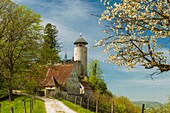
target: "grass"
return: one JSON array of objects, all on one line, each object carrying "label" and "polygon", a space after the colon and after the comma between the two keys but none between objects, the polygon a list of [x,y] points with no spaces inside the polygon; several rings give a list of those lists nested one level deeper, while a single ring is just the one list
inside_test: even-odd
[{"label": "grass", "polygon": [[57,99],[60,101],[68,107],[78,113],[95,113],[91,111],[83,108],[78,105],[73,104],[73,103],[68,101],[61,98]]},{"label": "grass", "polygon": [[[34,99],[33,98],[28,96],[23,96],[15,95],[15,100],[11,102],[7,99],[6,100],[2,100],[0,101],[1,107],[1,111],[0,113],[11,113],[11,107],[13,107],[14,111],[14,113],[24,113],[24,102],[22,101],[26,101],[26,112],[29,113],[30,113],[30,100]],[[44,102],[42,100],[36,99],[35,104],[34,102],[32,113],[46,113]]]}]

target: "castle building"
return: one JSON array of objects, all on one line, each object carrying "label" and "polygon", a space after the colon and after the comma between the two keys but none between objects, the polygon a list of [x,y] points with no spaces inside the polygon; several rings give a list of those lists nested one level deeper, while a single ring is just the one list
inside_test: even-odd
[{"label": "castle building", "polygon": [[46,78],[40,84],[40,86],[44,88],[44,92],[46,96],[49,95],[54,95],[59,92],[65,92],[72,95],[81,95],[90,96],[92,92],[91,86],[90,88],[88,84],[88,83],[82,80],[86,75],[87,77],[87,49],[86,45],[88,44],[83,38],[80,34],[80,38],[79,38],[74,42],[75,46],[74,51],[74,58],[70,60],[67,60],[65,57],[65,60],[58,64],[56,64],[53,66],[51,66],[47,67],[47,69]]}]

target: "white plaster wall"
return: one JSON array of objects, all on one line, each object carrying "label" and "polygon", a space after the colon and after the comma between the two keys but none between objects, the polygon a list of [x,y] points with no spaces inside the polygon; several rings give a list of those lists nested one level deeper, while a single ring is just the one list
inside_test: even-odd
[{"label": "white plaster wall", "polygon": [[83,75],[87,75],[87,47],[75,47],[74,50],[74,61],[78,61],[77,60],[81,61],[83,73]]}]

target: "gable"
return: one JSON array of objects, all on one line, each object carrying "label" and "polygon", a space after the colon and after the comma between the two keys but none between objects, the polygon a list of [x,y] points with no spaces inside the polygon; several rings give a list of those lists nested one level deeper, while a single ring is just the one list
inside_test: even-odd
[{"label": "gable", "polygon": [[42,83],[42,86],[50,86],[48,85],[52,86],[56,86],[57,84],[64,85],[65,85],[68,80],[68,79],[70,76],[71,70],[72,72],[73,65],[71,64],[66,64],[64,65],[59,65],[51,67],[48,67],[48,71],[47,72],[46,77]]},{"label": "gable", "polygon": [[78,75],[77,71],[73,68],[70,74],[70,78],[69,76],[68,81],[69,82],[75,83],[79,81],[78,79]]}]

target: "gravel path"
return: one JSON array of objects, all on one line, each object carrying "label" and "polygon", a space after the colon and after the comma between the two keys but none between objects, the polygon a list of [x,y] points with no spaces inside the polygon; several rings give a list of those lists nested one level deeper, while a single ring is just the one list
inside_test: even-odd
[{"label": "gravel path", "polygon": [[76,113],[76,112],[70,109],[61,102],[56,99],[42,97],[41,99],[44,100],[46,109],[46,113]]}]

